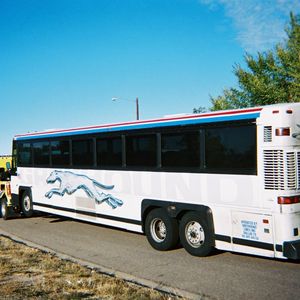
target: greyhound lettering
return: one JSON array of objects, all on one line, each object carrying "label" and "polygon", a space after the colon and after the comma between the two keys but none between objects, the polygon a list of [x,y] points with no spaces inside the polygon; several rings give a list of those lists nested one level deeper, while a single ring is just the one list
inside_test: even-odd
[{"label": "greyhound lettering", "polygon": [[85,175],[80,174],[76,174],[69,171],[65,171],[53,170],[49,176],[46,180],[47,184],[52,184],[58,181],[61,185],[57,188],[53,188],[48,191],[45,195],[49,199],[55,194],[62,196],[66,193],[70,195],[76,192],[77,190],[82,189],[90,198],[94,199],[97,204],[105,202],[114,209],[118,207],[123,205],[123,201],[115,197],[110,194],[103,193],[98,189],[111,190],[114,188],[114,185],[104,185],[89,177]]}]

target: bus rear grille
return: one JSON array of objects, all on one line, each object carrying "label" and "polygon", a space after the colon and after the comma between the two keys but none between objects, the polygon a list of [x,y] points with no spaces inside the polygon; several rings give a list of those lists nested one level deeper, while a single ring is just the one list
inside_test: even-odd
[{"label": "bus rear grille", "polygon": [[300,152],[297,152],[297,189],[300,190]]},{"label": "bus rear grille", "polygon": [[286,155],[286,189],[289,190],[296,190],[297,188],[297,168],[296,159],[297,161],[296,153],[294,152],[287,152]]},{"label": "bus rear grille", "polygon": [[283,151],[281,150],[264,150],[264,181],[265,189],[276,190],[284,190],[284,166]]},{"label": "bus rear grille", "polygon": [[272,190],[295,190],[300,189],[300,152],[292,152],[294,151],[285,152],[282,150],[264,150],[264,183],[265,189]]}]

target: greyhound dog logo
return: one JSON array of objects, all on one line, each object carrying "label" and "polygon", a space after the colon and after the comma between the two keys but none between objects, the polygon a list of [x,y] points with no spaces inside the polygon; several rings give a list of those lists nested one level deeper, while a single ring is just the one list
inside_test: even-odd
[{"label": "greyhound dog logo", "polygon": [[45,195],[49,199],[55,194],[62,196],[66,193],[70,195],[76,192],[77,190],[82,189],[90,198],[94,199],[97,204],[105,202],[114,209],[118,207],[123,205],[123,201],[115,197],[110,194],[103,193],[98,189],[111,190],[114,188],[114,185],[104,185],[89,177],[85,175],[80,174],[76,174],[72,172],[68,171],[63,171],[53,170],[49,176],[46,180],[47,184],[52,184],[58,181],[61,185],[57,188],[53,188],[48,191]]}]

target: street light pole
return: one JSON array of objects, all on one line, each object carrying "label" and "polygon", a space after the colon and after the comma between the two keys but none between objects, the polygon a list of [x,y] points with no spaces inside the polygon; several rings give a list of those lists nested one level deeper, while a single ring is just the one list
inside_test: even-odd
[{"label": "street light pole", "polygon": [[139,120],[139,100],[137,96],[136,99],[136,119]]},{"label": "street light pole", "polygon": [[112,101],[123,100],[131,102],[135,102],[136,103],[136,120],[139,120],[139,100],[137,96],[135,101],[134,100],[130,100],[121,98],[114,97],[113,96]]}]

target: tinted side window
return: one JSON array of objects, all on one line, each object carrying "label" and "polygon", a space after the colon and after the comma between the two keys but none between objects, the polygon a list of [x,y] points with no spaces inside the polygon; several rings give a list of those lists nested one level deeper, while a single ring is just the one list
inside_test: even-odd
[{"label": "tinted side window", "polygon": [[256,169],[256,126],[252,125],[244,125],[246,126],[232,127],[223,127],[206,129],[205,134],[205,148],[206,166],[208,169],[223,170],[228,170],[228,173],[234,173],[234,170],[248,170],[250,171],[245,173],[253,173]]},{"label": "tinted side window", "polygon": [[97,149],[97,165],[100,166],[122,166],[122,142],[121,138],[117,137],[119,138],[109,138],[97,139],[96,145]]},{"label": "tinted side window", "polygon": [[32,164],[32,158],[31,145],[32,144],[24,142],[26,143],[18,143],[17,148],[17,161],[19,166],[31,166]]},{"label": "tinted side window", "polygon": [[94,162],[93,155],[93,141],[92,139],[88,139],[86,140],[73,140],[72,143],[72,161],[74,166],[93,166],[93,160]]},{"label": "tinted side window", "polygon": [[37,142],[33,143],[33,149],[34,161],[34,165],[41,166],[46,166],[50,164],[49,149],[49,142]]},{"label": "tinted side window", "polygon": [[55,166],[68,166],[70,163],[70,150],[69,141],[51,141],[51,151],[52,165]]},{"label": "tinted side window", "polygon": [[147,167],[151,166],[155,167],[157,164],[157,160],[156,135],[149,135],[145,136],[130,136],[126,137],[126,164],[129,166],[136,166]]},{"label": "tinted side window", "polygon": [[185,132],[183,133],[172,133],[162,134],[161,136],[162,154],[161,152],[162,162],[162,167],[181,168],[191,168],[200,166],[200,140],[198,132]]}]

